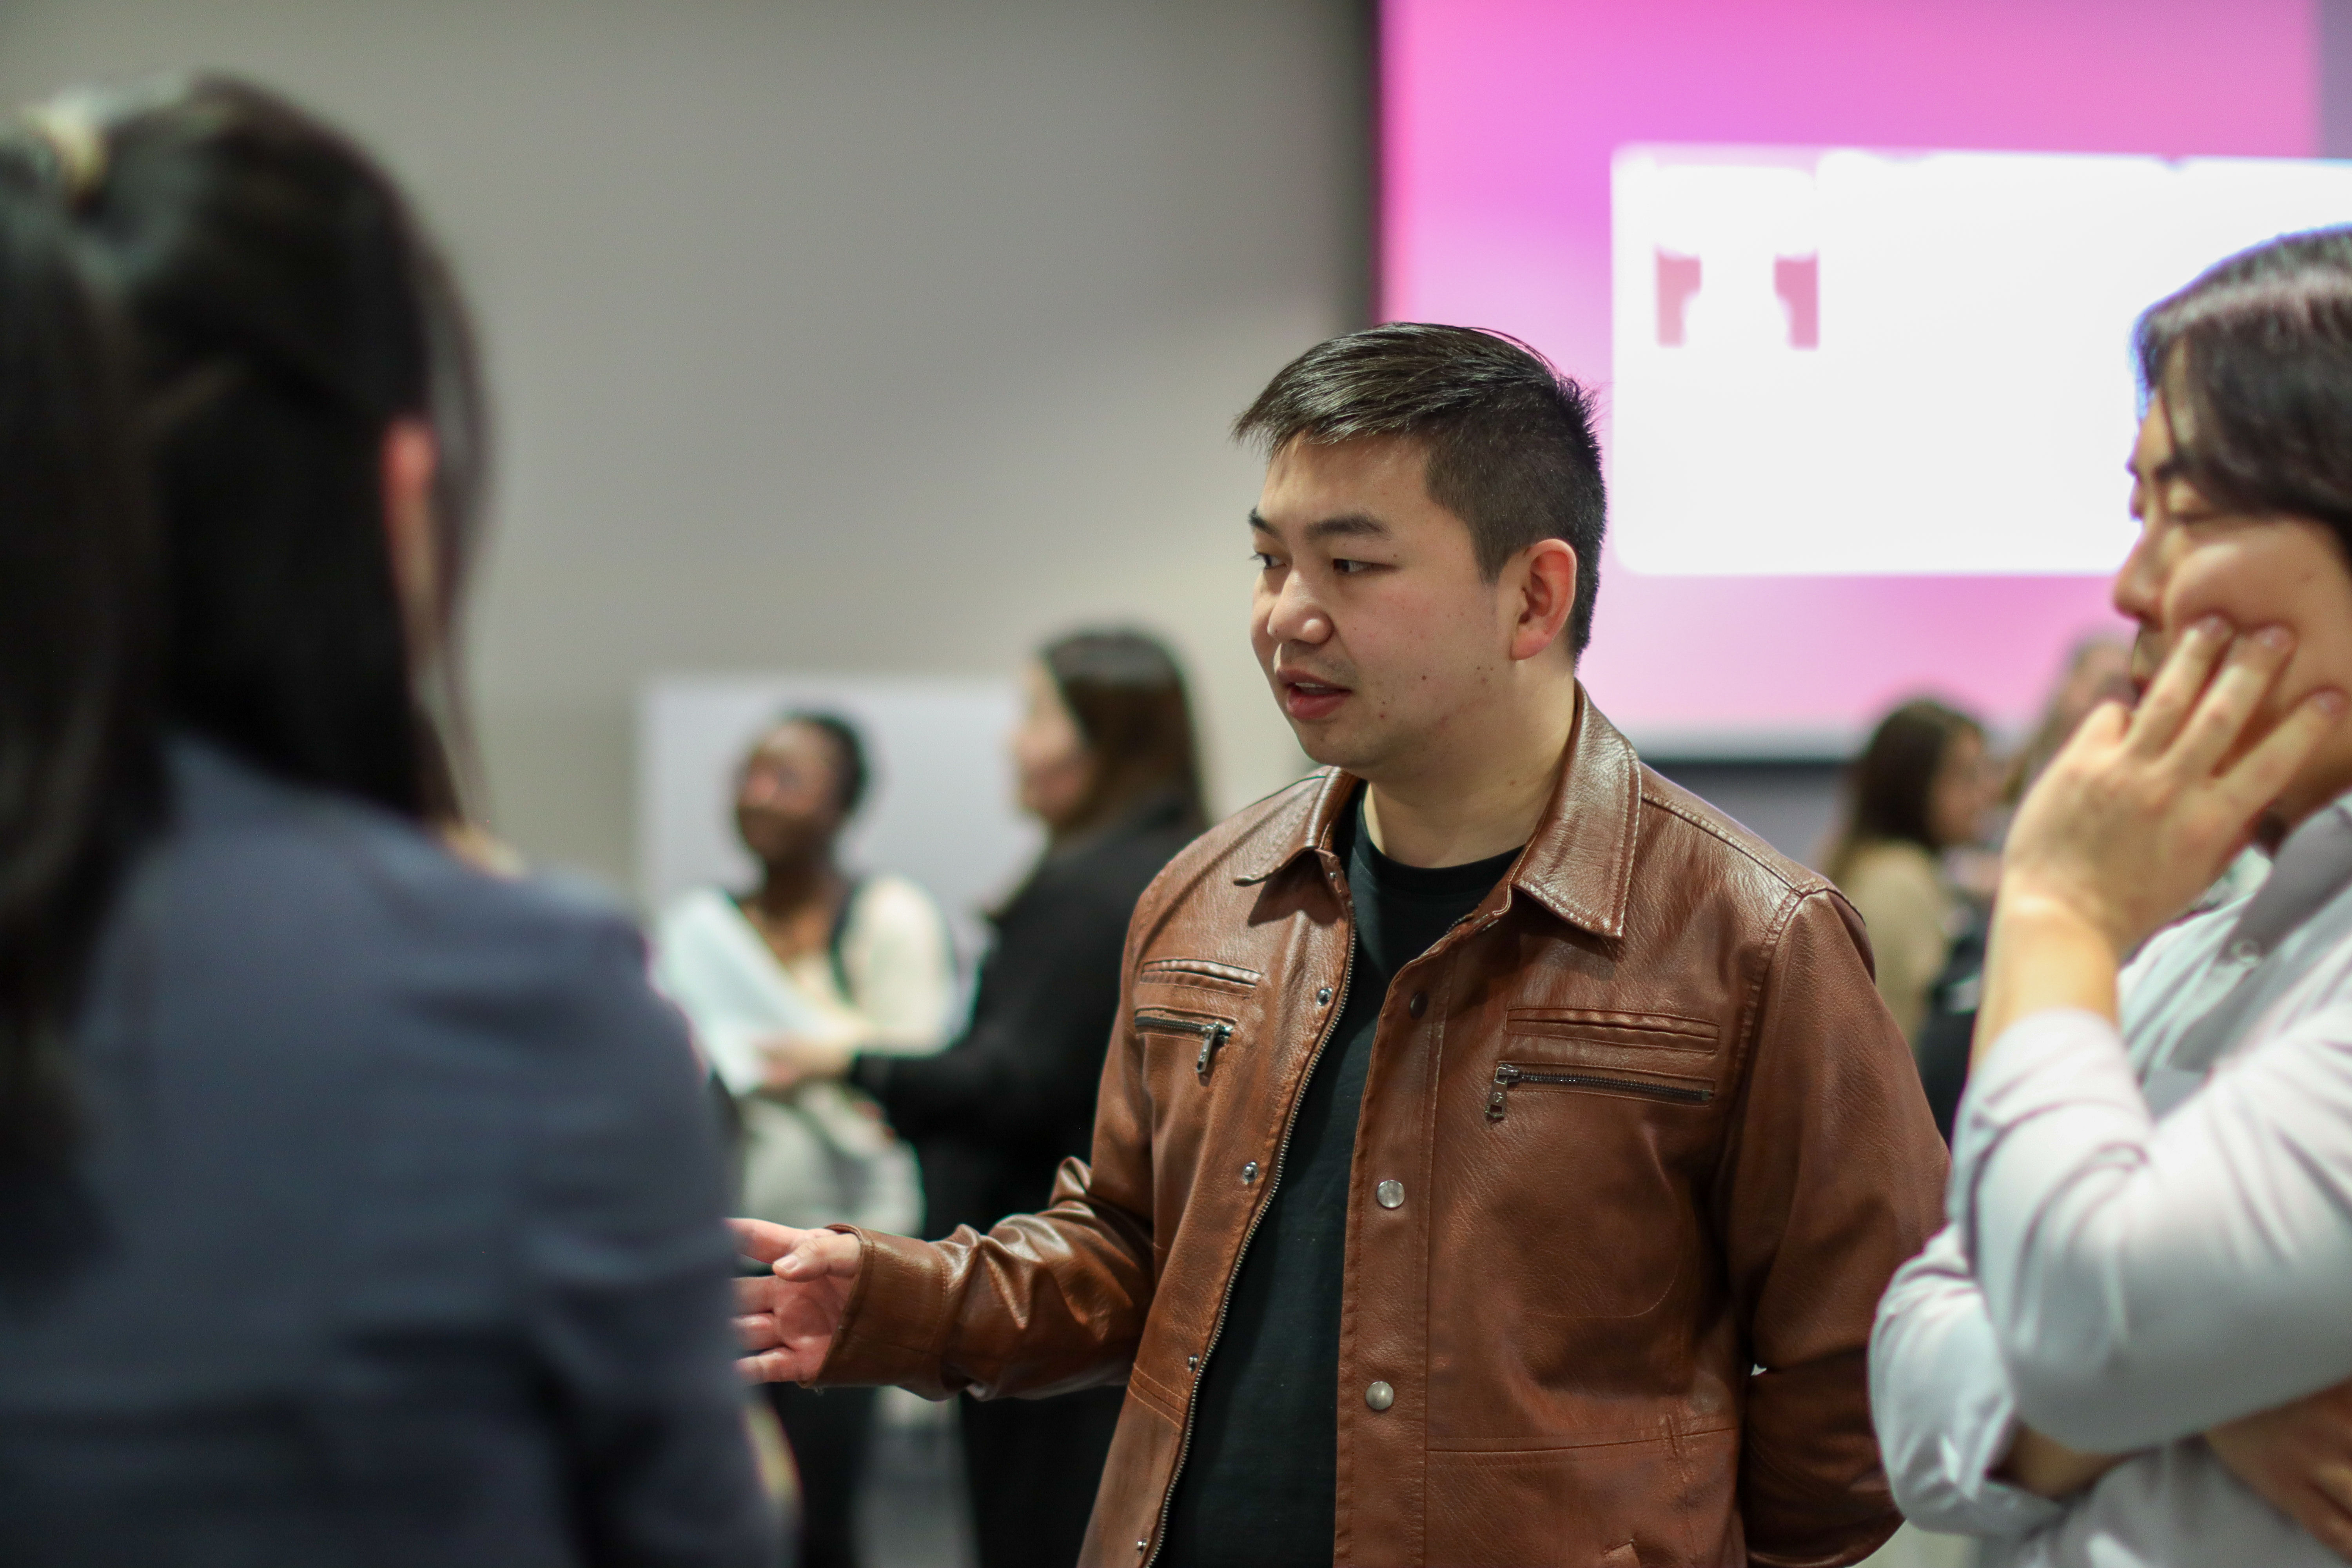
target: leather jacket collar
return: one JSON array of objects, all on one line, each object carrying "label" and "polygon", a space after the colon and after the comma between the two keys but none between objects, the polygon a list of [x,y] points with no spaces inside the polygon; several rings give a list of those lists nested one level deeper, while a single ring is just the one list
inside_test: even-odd
[{"label": "leather jacket collar", "polygon": [[[1633,879],[1641,791],[1640,764],[1632,745],[1591,703],[1580,681],[1576,689],[1577,718],[1552,798],[1505,885],[1580,929],[1606,939],[1623,936]],[[1286,822],[1272,836],[1267,857],[1235,875],[1237,885],[1266,881],[1311,851],[1329,864],[1333,832],[1360,780],[1335,767],[1324,771],[1319,788],[1300,793]]]}]

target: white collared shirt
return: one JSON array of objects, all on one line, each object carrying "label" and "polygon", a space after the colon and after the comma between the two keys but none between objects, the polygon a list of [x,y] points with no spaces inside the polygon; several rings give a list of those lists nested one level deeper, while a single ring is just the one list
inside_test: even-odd
[{"label": "white collared shirt", "polygon": [[[2123,1029],[2090,1012],[2050,1011],[2020,1020],[1976,1071],[1956,1130],[1948,1226],[1895,1278],[1881,1306],[1870,1357],[1874,1412],[1897,1503],[1924,1528],[1998,1538],[1993,1561],[2033,1568],[2336,1567],[2339,1560],[2228,1474],[2198,1433],[2352,1377],[2352,942],[2342,894],[2278,942],[2271,964],[2240,929],[2252,900],[2234,901],[2162,934],[2121,977]],[[2021,1421],[2083,1450],[2136,1454],[2076,1498],[2051,1503],[1991,1479]],[[2194,1086],[2169,1063],[2196,1024],[2244,981],[2262,1005],[2248,1011],[2210,1076]],[[2352,835],[2352,815],[2341,800],[2308,826],[2317,834]]]}]

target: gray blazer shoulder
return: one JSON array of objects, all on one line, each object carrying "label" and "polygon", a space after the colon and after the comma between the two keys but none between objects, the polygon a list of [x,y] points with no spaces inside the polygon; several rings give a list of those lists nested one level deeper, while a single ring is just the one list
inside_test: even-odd
[{"label": "gray blazer shoulder", "polygon": [[[320,1536],[364,1530],[389,1561],[750,1563],[764,1556],[769,1522],[751,1469],[727,1335],[730,1263],[716,1130],[682,1021],[647,985],[642,938],[619,910],[574,889],[477,874],[400,817],[276,780],[204,743],[173,746],[172,822],[117,898],[73,1047],[83,1126],[75,1193],[88,1245],[34,1283],[34,1311],[0,1319],[0,1512],[27,1509],[56,1541],[105,1543],[116,1560],[180,1560],[191,1540],[216,1542],[220,1562],[326,1561]],[[212,1489],[171,1488],[161,1433],[219,1479]]]}]

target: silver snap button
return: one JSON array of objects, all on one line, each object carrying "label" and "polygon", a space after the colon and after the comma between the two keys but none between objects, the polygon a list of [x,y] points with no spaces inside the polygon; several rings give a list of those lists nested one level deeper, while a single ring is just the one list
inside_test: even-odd
[{"label": "silver snap button", "polygon": [[1148,1541],[1140,1539],[1136,1543],[1136,1550],[1139,1552],[1148,1551]]},{"label": "silver snap button", "polygon": [[1318,1005],[1328,1005],[1333,994],[1333,989],[1327,986],[1319,988],[1317,994],[1317,1002]]},{"label": "silver snap button", "polygon": [[1394,1402],[1395,1394],[1391,1385],[1384,1381],[1375,1381],[1369,1385],[1365,1394],[1365,1401],[1369,1407],[1376,1412],[1383,1412],[1391,1408]]},{"label": "silver snap button", "polygon": [[1426,993],[1417,992],[1412,994],[1408,1002],[1407,1010],[1410,1016],[1417,1020],[1424,1016],[1427,1006]]},{"label": "silver snap button", "polygon": [[1402,1184],[1393,1179],[1380,1182],[1375,1190],[1376,1202],[1385,1209],[1396,1209],[1404,1203],[1405,1194]]},{"label": "silver snap button", "polygon": [[1197,1353],[1188,1356],[1188,1370],[1196,1373],[1200,1364],[1200,1357]]},{"label": "silver snap button", "polygon": [[1249,1161],[1242,1167],[1241,1179],[1244,1185],[1253,1184],[1257,1178],[1260,1169],[1259,1163],[1255,1161]]}]

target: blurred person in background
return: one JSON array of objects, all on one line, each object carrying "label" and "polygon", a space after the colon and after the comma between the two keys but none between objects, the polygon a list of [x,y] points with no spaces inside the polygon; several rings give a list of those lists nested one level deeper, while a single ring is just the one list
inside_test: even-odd
[{"label": "blurred person in background", "polygon": [[[1925,1015],[1912,1040],[1925,1090],[1939,1131],[1948,1142],[1967,1079],[1969,1052],[1979,1000],[1992,893],[1999,876],[1999,850],[1990,847],[1985,854],[1984,874],[1970,882],[1943,967],[1927,990]],[[2011,809],[2086,716],[2102,702],[2131,697],[2129,643],[2100,634],[2082,640],[2072,651],[2030,740],[2011,760],[2001,795],[2004,805]],[[2267,862],[2252,850],[2243,859],[2258,869]]]},{"label": "blurred person in background", "polygon": [[[1181,667],[1159,640],[1136,631],[1084,631],[1053,641],[1024,672],[1024,714],[1011,740],[1022,808],[1045,826],[1048,842],[1039,864],[994,919],[995,939],[982,970],[969,1027],[946,1050],[929,1058],[799,1041],[776,1050],[778,1079],[844,1078],[878,1100],[893,1126],[919,1150],[928,1209],[922,1235],[943,1237],[963,1225],[980,1229],[1048,1201],[1061,1163],[1091,1148],[1097,1087],[1118,1016],[1123,948],[1138,899],[1170,859],[1206,825],[1194,727]],[[1123,1397],[1119,1388],[1096,1388],[1037,1399],[960,1400],[964,1451],[982,1568],[1066,1568],[1076,1561]]]},{"label": "blurred person in background", "polygon": [[[544,884],[482,873],[449,851],[457,792],[432,719],[457,683],[449,637],[474,544],[472,495],[480,450],[467,331],[457,294],[400,193],[358,147],[258,89],[208,79],[121,99],[54,100],[0,144],[0,1552],[14,1568],[177,1563],[296,1568],[367,1561],[463,1565],[648,1563],[765,1568],[775,1550],[726,1342],[730,1264],[718,1139],[683,1024],[646,984],[643,943],[625,919]],[[64,246],[89,258],[124,318],[125,385],[109,381],[110,333],[72,284]]]},{"label": "blurred person in background", "polygon": [[[1958,1121],[1947,1226],[1888,1288],[1870,1352],[1875,1421],[1896,1495],[1915,1521],[1988,1538],[1993,1560],[2015,1568],[2317,1568],[2352,1558],[2352,1345],[2344,1325],[2352,1283],[2352,728],[2342,721],[2352,688],[2352,227],[2284,237],[2221,262],[2142,316],[2136,333],[2143,415],[2130,463],[2138,538],[2113,584],[2115,606],[2139,625],[2132,668],[2138,701],[2096,709],[2043,772],[2011,826],[1984,977],[1972,1079]],[[2275,868],[2251,895],[2181,918],[2249,839],[2275,846]]]},{"label": "blurred person in background", "polygon": [[[711,887],[685,893],[663,913],[656,929],[656,982],[685,1012],[736,1112],[742,1176],[740,1214],[801,1227],[841,1221],[902,1231],[920,1222],[922,1205],[915,1155],[883,1125],[871,1099],[836,1081],[772,1082],[762,1046],[769,1037],[799,1032],[879,1053],[920,1054],[942,1044],[956,994],[951,944],[944,920],[930,895],[902,875],[850,876],[839,864],[838,841],[871,787],[866,749],[858,730],[837,713],[797,711],[782,715],[755,741],[738,771],[734,814],[739,837],[761,868],[758,886],[743,895]],[[879,1390],[846,1388],[821,1394],[787,1384],[766,1384],[798,1464],[803,1499],[798,1561],[802,1568],[848,1568],[856,1563],[856,1505],[866,1468]]]},{"label": "blurred person in background", "polygon": [[2011,758],[2003,792],[2004,804],[2013,808],[2087,716],[2103,702],[2131,699],[2131,643],[2116,636],[2100,634],[2083,638],[2073,648],[2030,739]]},{"label": "blurred person in background", "polygon": [[1933,985],[1965,917],[1965,897],[1945,870],[1947,853],[1979,841],[1997,795],[2000,776],[1988,753],[1983,729],[1976,720],[1939,702],[1921,700],[1899,705],[1878,724],[1848,776],[1848,817],[1823,867],[1864,919],[1874,953],[1875,984],[1904,1035],[1915,1047]]}]

